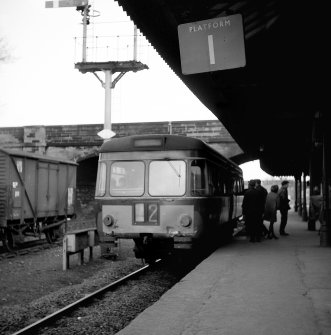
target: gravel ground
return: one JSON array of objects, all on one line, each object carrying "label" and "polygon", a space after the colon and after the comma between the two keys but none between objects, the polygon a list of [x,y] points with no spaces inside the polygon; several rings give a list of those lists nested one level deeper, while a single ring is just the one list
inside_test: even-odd
[{"label": "gravel ground", "polygon": [[177,280],[176,276],[167,270],[154,270],[151,273],[145,274],[135,280],[129,281],[126,285],[121,287],[113,292],[108,292],[99,300],[95,301],[88,306],[80,309],[72,313],[70,317],[59,320],[54,327],[42,329],[38,334],[49,335],[72,334],[80,334],[99,335],[103,334],[112,335],[116,333],[130,323],[136,316],[153,303],[159,299],[161,295],[171,287]]},{"label": "gravel ground", "polygon": [[[121,251],[117,262],[100,258],[100,247],[94,248],[94,259],[90,262],[85,262],[82,266],[78,266],[78,255],[70,256],[70,270],[62,271],[62,247],[55,247],[32,254],[25,255],[12,259],[5,259],[0,261],[0,334],[10,334],[26,326],[80,298],[113,281],[141,267],[143,262],[134,258],[132,241],[121,241]],[[88,256],[86,252],[86,261]]]}]

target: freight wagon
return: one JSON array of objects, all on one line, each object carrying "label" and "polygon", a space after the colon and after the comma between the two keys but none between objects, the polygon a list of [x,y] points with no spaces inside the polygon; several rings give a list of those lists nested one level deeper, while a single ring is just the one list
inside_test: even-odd
[{"label": "freight wagon", "polygon": [[48,242],[53,242],[57,237],[60,226],[64,223],[67,218],[72,218],[75,214],[75,206],[76,176],[77,164],[71,161],[67,161],[52,157],[19,151],[0,148],[0,234],[3,245],[9,249],[19,242],[23,242],[26,236],[32,235],[41,237],[41,232],[45,234]]}]

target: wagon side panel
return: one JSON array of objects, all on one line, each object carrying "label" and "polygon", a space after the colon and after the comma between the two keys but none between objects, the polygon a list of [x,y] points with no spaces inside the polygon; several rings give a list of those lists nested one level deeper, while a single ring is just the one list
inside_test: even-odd
[{"label": "wagon side panel", "polygon": [[37,177],[37,187],[38,207],[38,211],[37,216],[40,217],[44,217],[48,216],[48,202],[49,194],[48,192],[49,188],[48,181],[49,183],[48,171],[49,173],[48,167],[48,163],[42,162],[38,162]]},{"label": "wagon side panel", "polygon": [[22,178],[24,183],[25,190],[24,199],[24,218],[34,218],[36,214],[37,204],[37,194],[36,175],[37,177],[36,169],[38,164],[36,160],[30,159],[25,159],[24,162],[22,174]]},{"label": "wagon side panel", "polygon": [[64,215],[66,214],[67,200],[67,172],[68,166],[64,165],[65,164],[60,164],[59,169],[58,191],[58,206],[60,215]]},{"label": "wagon side panel", "polygon": [[73,215],[75,211],[74,205],[75,201],[76,181],[76,165],[71,165],[61,164],[59,167],[59,172],[58,195],[58,199],[60,214],[64,215],[65,214],[69,215]]},{"label": "wagon side panel", "polygon": [[70,165],[68,166],[67,185],[67,211],[68,215],[72,215],[75,214],[76,191],[76,184],[77,166],[75,165]]},{"label": "wagon side panel", "polygon": [[59,177],[58,173],[59,169],[58,168],[59,164],[48,163],[48,216],[55,216],[59,214],[58,193],[58,183]]},{"label": "wagon side panel", "polygon": [[8,191],[7,193],[8,187],[8,156],[4,153],[0,151],[0,227],[5,227],[7,224],[7,220],[8,200]]},{"label": "wagon side panel", "polygon": [[21,178],[21,173],[23,170],[23,160],[11,155],[8,160],[8,209],[7,215],[9,220],[18,220],[23,221],[23,201],[24,189]]}]

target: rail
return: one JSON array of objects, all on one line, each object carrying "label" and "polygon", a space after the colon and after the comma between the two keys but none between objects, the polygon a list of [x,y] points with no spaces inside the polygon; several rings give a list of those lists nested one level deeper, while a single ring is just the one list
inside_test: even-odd
[{"label": "rail", "polygon": [[[88,303],[88,302],[110,290],[115,288],[128,280],[133,278],[144,272],[152,266],[150,265],[146,265],[141,268],[127,275],[116,281],[111,283],[100,289],[76,301],[61,309],[26,327],[16,332],[11,335],[19,335],[36,334],[37,330],[48,325],[56,320],[81,306]],[[154,262],[157,263],[161,261],[160,258]]]}]

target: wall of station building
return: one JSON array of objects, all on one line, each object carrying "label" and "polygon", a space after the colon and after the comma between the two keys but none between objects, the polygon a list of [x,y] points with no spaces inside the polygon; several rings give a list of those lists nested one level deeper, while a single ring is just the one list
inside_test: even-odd
[{"label": "wall of station building", "polygon": [[[77,162],[79,165],[77,171],[77,204],[78,214],[84,217],[89,217],[93,216],[95,184],[98,158],[98,150],[104,141],[97,135],[103,128],[103,124],[88,124],[86,125],[70,125],[48,126],[39,125],[35,126],[13,127],[0,127],[0,147],[28,151]],[[208,143],[221,153],[226,157],[230,157],[242,153],[242,151],[222,124],[217,120],[209,120],[205,121],[186,121],[164,122],[132,123],[116,123],[112,125],[112,130],[116,133],[116,137],[120,137],[139,134],[172,134],[193,137],[201,139]]]}]

